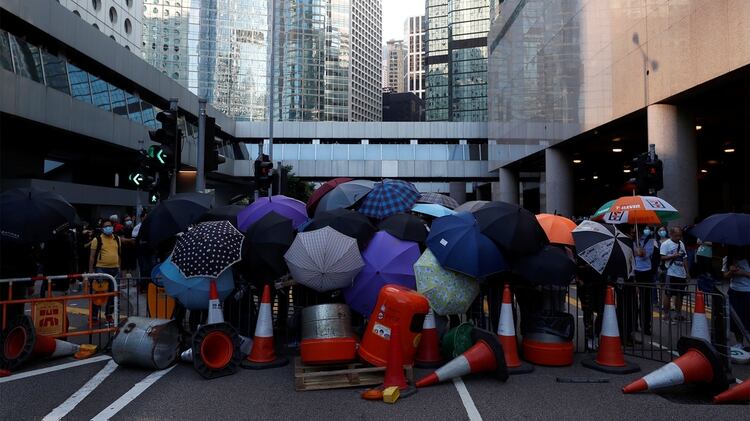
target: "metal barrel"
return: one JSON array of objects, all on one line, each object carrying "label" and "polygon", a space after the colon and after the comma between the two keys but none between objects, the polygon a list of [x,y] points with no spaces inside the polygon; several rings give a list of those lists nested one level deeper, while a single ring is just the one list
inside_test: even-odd
[{"label": "metal barrel", "polygon": [[353,337],[354,333],[351,324],[351,317],[349,307],[344,304],[323,304],[307,307],[302,310],[302,339],[315,339],[346,338]]},{"label": "metal barrel", "polygon": [[126,319],[118,330],[112,344],[112,357],[117,364],[152,369],[163,369],[173,364],[179,355],[179,331],[176,321],[163,319],[154,319],[142,317],[131,317]]}]

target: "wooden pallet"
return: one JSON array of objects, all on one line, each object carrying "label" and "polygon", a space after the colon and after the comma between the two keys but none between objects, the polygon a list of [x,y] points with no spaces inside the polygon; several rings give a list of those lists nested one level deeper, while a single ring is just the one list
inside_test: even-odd
[{"label": "wooden pallet", "polygon": [[[295,357],[295,391],[301,391],[320,390],[367,386],[382,384],[386,367],[374,367],[358,362],[328,365],[304,365],[299,357]],[[407,381],[414,383],[413,368],[410,364],[404,366]]]}]

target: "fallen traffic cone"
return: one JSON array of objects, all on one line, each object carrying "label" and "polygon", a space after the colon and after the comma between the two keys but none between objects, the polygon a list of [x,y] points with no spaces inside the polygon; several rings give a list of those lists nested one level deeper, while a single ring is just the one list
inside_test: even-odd
[{"label": "fallen traffic cone", "polygon": [[221,301],[220,301],[215,280],[211,279],[210,283],[209,302],[208,316],[206,325],[207,324],[223,323],[224,320]]},{"label": "fallen traffic cone", "polygon": [[276,356],[274,342],[272,319],[270,285],[265,285],[258,314],[254,338],[250,353],[245,360],[242,361],[242,367],[250,369],[263,369],[280,367],[288,364],[288,358]]},{"label": "fallen traffic cone", "polygon": [[703,339],[711,343],[711,340],[708,322],[705,311],[704,295],[702,291],[697,291],[696,294],[694,311],[690,336]]},{"label": "fallen traffic cone", "polygon": [[440,353],[438,333],[437,331],[434,312],[430,308],[424,320],[422,334],[421,338],[415,359],[415,366],[421,368],[435,368],[443,365],[443,359]]},{"label": "fallen traffic cone", "polygon": [[210,286],[208,316],[207,323],[199,327],[193,337],[192,347],[181,354],[181,360],[186,361],[192,361],[197,372],[207,379],[211,379],[236,373],[241,360],[240,349],[240,337],[235,328],[224,322],[221,303],[218,295],[215,280],[211,279]]},{"label": "fallen traffic cone", "polygon": [[392,327],[389,342],[388,360],[384,377],[383,385],[383,389],[393,386],[397,386],[401,391],[409,388],[404,373],[402,352],[398,324],[396,324]]},{"label": "fallen traffic cone", "polygon": [[599,342],[599,348],[596,359],[588,358],[582,361],[582,365],[588,368],[612,374],[626,374],[640,371],[640,367],[636,364],[627,362],[624,358],[617,321],[614,292],[614,287],[608,286],[606,296],[602,327]]},{"label": "fallen traffic cone", "polygon": [[713,400],[714,403],[745,402],[750,401],[750,379],[746,379],[745,381],[722,393],[714,397]]},{"label": "fallen traffic cone", "polygon": [[3,344],[1,360],[4,369],[11,371],[17,368],[32,358],[54,358],[74,355],[80,349],[79,345],[42,335],[37,335],[32,320],[27,316],[23,315],[15,318],[8,326],[0,339],[0,343]]},{"label": "fallen traffic cone", "polygon": [[728,389],[728,384],[719,355],[715,349],[709,342],[699,338],[681,337],[677,345],[680,357],[623,388],[623,393],[629,394],[649,390],[655,390],[677,385],[697,383],[705,384],[711,392],[716,393]]},{"label": "fallen traffic cone", "polygon": [[509,374],[522,374],[534,372],[534,367],[521,361],[518,355],[518,346],[516,336],[515,323],[513,319],[513,314],[511,294],[509,285],[505,284],[503,293],[503,297],[498,325],[497,334],[504,351],[504,355]]},{"label": "fallen traffic cone", "polygon": [[490,332],[480,329],[475,328],[472,333],[475,344],[465,352],[452,360],[434,372],[417,381],[416,386],[418,388],[429,386],[441,382],[472,373],[477,373],[489,371],[493,371],[496,378],[502,381],[506,381],[508,377],[508,372],[504,356],[503,348],[497,336]]}]

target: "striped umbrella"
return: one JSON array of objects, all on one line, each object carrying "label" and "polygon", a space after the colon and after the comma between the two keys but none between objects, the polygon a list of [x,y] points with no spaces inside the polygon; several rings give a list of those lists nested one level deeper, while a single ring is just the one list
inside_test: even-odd
[{"label": "striped umbrella", "polygon": [[359,212],[367,216],[378,219],[383,219],[396,213],[409,211],[416,202],[420,195],[417,189],[410,183],[399,180],[386,180],[375,184],[373,189],[362,202]]},{"label": "striped umbrella", "polygon": [[592,221],[583,221],[572,233],[578,255],[600,274],[626,278],[631,274],[634,261],[632,240],[612,225],[606,225]]},{"label": "striped umbrella", "polygon": [[341,233],[330,227],[326,227],[313,231],[299,233],[289,249],[284,256],[293,278],[299,283],[320,292],[351,286],[354,278],[360,271],[364,265],[356,240]]},{"label": "striped umbrella", "polygon": [[418,203],[436,204],[444,206],[450,209],[456,209],[459,205],[457,201],[449,196],[437,193],[427,192],[429,193],[422,193],[418,199]]},{"label": "striped umbrella", "polygon": [[[601,217],[603,222],[613,224],[643,224],[658,225],[679,218],[679,213],[674,207],[662,198],[650,196],[624,196],[613,201],[609,208],[603,212]],[[605,207],[603,206],[597,214]]]}]

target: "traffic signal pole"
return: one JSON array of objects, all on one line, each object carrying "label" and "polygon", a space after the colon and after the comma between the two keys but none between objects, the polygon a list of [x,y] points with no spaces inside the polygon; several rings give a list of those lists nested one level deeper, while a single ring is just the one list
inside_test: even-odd
[{"label": "traffic signal pole", "polygon": [[196,184],[195,186],[196,192],[202,192],[206,190],[205,155],[206,147],[205,143],[206,141],[205,137],[206,129],[206,99],[202,98],[199,98],[199,116],[198,133],[197,156],[197,163]]},{"label": "traffic signal pole", "polygon": [[174,150],[174,173],[171,181],[170,192],[170,196],[176,195],[177,179],[181,163],[181,139],[179,138],[178,121],[178,98],[170,98],[170,109],[174,114],[174,125],[175,123],[174,132],[175,139],[174,142],[175,145]]}]

